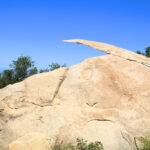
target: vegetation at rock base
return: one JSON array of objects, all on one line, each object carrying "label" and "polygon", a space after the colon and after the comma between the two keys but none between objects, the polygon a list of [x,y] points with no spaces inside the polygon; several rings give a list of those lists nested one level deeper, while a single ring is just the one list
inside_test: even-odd
[{"label": "vegetation at rock base", "polygon": [[21,56],[16,59],[18,60],[14,60],[13,59],[12,64],[10,64],[10,69],[5,70],[1,73],[0,74],[0,88],[2,88],[8,85],[9,84],[13,84],[19,82],[32,75],[39,73],[47,72],[52,71],[61,67],[66,67],[65,63],[64,65],[57,64],[59,63],[54,63],[50,64],[48,68],[46,69],[41,69],[39,72],[36,66],[35,68],[35,63],[32,59],[31,57],[27,56]]},{"label": "vegetation at rock base", "polygon": [[144,137],[140,138],[141,146],[142,147],[138,150],[150,150],[150,138],[148,137],[142,138]]},{"label": "vegetation at rock base", "polygon": [[57,140],[56,142],[52,148],[52,150],[104,150],[102,143],[97,141],[96,142],[86,143],[88,142],[82,139],[77,139],[76,143],[77,141],[76,145],[69,144],[63,145],[65,144],[59,143]]}]

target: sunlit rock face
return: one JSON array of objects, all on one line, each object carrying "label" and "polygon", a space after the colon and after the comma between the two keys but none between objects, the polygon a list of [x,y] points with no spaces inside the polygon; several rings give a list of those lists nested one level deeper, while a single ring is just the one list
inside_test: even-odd
[{"label": "sunlit rock face", "polygon": [[[89,141],[102,141],[105,150],[135,150],[137,147],[137,141],[138,137],[149,134],[150,128],[150,63],[150,59],[126,50],[107,44],[82,40],[69,40],[68,42],[72,42],[84,44],[105,52],[109,55],[92,58],[89,58],[80,64],[67,68],[61,68],[51,72],[38,74],[30,77],[19,83],[0,89],[0,149],[3,150],[21,150],[29,148],[33,150],[37,149],[36,145],[37,141],[41,141],[41,150],[43,144],[44,150],[48,150],[50,144],[57,138],[66,142],[74,142],[78,138],[83,138]],[[32,136],[31,140],[28,139]]]}]

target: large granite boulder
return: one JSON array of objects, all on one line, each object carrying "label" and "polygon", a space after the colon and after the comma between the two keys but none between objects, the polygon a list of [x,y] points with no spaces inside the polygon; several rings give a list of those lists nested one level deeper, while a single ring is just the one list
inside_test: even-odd
[{"label": "large granite boulder", "polygon": [[[43,140],[43,147],[47,147],[49,143],[53,143],[57,138],[65,142],[74,142],[78,138],[83,138],[89,141],[102,141],[105,150],[136,150],[138,137],[149,135],[150,129],[150,59],[126,50],[107,44],[82,40],[70,40],[64,42],[72,42],[84,44],[105,52],[109,55],[92,58],[89,58],[80,64],[67,68],[61,68],[51,72],[34,75],[17,84],[10,85],[0,90],[0,149],[18,150],[29,147],[34,150],[32,144],[38,143],[39,135],[41,135],[41,141],[40,146]],[[27,140],[30,136],[31,135],[30,145],[27,145]],[[49,142],[46,141],[49,137]]]}]

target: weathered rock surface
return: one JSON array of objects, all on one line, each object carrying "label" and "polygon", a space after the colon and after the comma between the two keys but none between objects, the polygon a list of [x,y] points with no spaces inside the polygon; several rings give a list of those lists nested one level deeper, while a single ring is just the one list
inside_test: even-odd
[{"label": "weathered rock surface", "polygon": [[49,137],[46,136],[42,134],[36,133],[31,133],[29,134],[24,136],[15,141],[10,144],[8,150],[50,150],[51,145],[50,144]]},{"label": "weathered rock surface", "polygon": [[0,90],[0,149],[18,150],[27,149],[28,138],[32,134],[32,138],[29,143],[30,149],[34,150],[33,146],[38,140],[38,136],[32,133],[42,134],[41,139],[46,147],[48,144],[46,141],[47,137],[53,141],[57,138],[66,142],[74,142],[77,137],[86,139],[90,141],[94,141],[98,140],[102,142],[105,150],[136,150],[136,138],[150,133],[150,63],[150,59],[136,54],[132,52],[106,44],[82,40],[71,40],[71,42],[81,43],[106,52],[111,55],[102,56],[93,58],[89,58],[80,64],[67,68],[62,68],[48,73],[44,73],[32,76],[21,82],[13,85],[10,85]]}]

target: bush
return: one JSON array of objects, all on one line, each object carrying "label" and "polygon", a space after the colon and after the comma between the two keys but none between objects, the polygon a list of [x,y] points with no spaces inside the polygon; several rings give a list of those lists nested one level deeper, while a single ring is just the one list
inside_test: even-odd
[{"label": "bush", "polygon": [[57,140],[56,142],[52,148],[52,150],[104,150],[102,143],[97,141],[96,142],[86,143],[88,142],[82,139],[77,139],[76,143],[77,142],[75,146],[71,144],[70,143],[65,145],[61,143],[60,144]]},{"label": "bush", "polygon": [[150,47],[146,47],[145,50],[145,52],[143,53],[139,50],[136,51],[137,54],[139,54],[143,55],[147,57],[150,57]]},{"label": "bush", "polygon": [[57,63],[53,63],[49,65],[50,69],[50,71],[52,71],[59,68],[64,67],[66,67],[65,63],[64,65],[61,65]]},{"label": "bush", "polygon": [[144,137],[140,138],[141,146],[140,150],[150,150],[150,138],[147,137],[143,138]]}]

